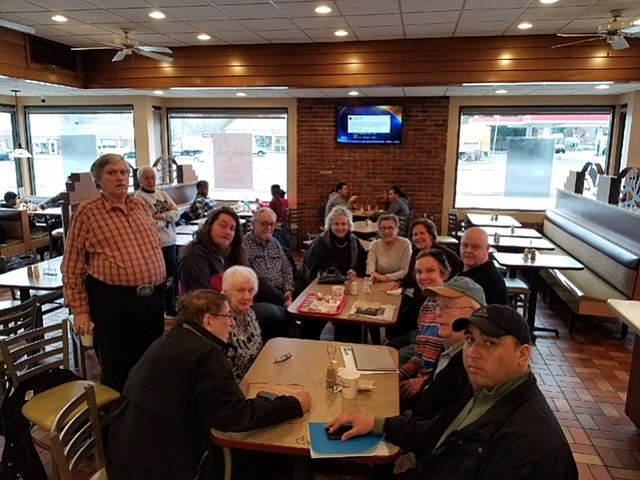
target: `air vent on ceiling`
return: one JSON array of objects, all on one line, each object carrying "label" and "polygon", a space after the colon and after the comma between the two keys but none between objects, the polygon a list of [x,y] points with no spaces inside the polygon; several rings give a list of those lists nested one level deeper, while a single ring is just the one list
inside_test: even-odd
[{"label": "air vent on ceiling", "polygon": [[31,62],[39,63],[45,66],[50,66],[72,71],[77,71],[77,66],[76,55],[69,53],[69,47],[65,45],[35,37],[30,37],[30,50]]}]

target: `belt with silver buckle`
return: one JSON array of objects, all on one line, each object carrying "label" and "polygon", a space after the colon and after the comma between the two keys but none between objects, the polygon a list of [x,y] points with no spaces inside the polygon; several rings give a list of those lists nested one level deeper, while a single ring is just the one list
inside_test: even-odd
[{"label": "belt with silver buckle", "polygon": [[149,297],[153,295],[156,288],[157,287],[151,284],[143,284],[136,287],[135,292],[137,296],[142,297]]}]

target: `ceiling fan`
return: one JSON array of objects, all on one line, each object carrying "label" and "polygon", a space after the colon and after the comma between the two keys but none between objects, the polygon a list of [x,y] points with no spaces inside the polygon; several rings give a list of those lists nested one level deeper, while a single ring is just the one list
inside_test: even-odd
[{"label": "ceiling fan", "polygon": [[135,53],[163,62],[170,63],[175,59],[166,55],[162,55],[162,53],[173,53],[168,47],[157,47],[140,45],[139,41],[129,36],[130,29],[122,29],[123,35],[115,38],[113,43],[105,43],[106,47],[79,47],[70,49],[75,51],[82,50],[111,49],[118,49],[118,51],[112,59],[113,62],[119,61],[123,60],[126,56]]},{"label": "ceiling fan", "polygon": [[605,39],[610,46],[615,50],[620,50],[628,48],[630,46],[625,37],[631,37],[640,36],[640,24],[635,24],[629,21],[621,21],[617,19],[623,15],[623,9],[615,9],[610,11],[612,17],[612,21],[608,23],[599,25],[596,33],[574,34],[565,34],[559,33],[558,36],[565,37],[591,37],[585,39],[553,46],[550,48],[557,48],[601,39]]}]

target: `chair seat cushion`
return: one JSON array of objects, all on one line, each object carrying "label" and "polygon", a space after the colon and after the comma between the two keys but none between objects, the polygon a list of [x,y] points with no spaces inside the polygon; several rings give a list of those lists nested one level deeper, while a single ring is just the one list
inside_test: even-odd
[{"label": "chair seat cushion", "polygon": [[525,282],[520,279],[514,278],[505,278],[505,284],[507,288],[509,294],[530,294],[530,288]]},{"label": "chair seat cushion", "polygon": [[[73,399],[84,392],[84,388],[90,384],[94,384],[95,388],[97,406],[100,408],[113,402],[120,398],[120,393],[106,386],[87,381],[80,380],[62,384],[36,395],[24,404],[22,410],[22,414],[31,422],[48,431],[50,431],[57,416],[64,407]],[[72,418],[75,414],[68,417]]]},{"label": "chair seat cushion", "polygon": [[103,467],[93,475],[91,476],[89,480],[107,480],[107,478],[106,469]]}]

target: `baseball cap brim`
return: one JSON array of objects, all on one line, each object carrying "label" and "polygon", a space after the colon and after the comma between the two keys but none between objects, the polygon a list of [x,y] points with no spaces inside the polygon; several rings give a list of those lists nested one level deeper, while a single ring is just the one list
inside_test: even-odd
[{"label": "baseball cap brim", "polygon": [[511,334],[500,327],[487,318],[485,317],[476,317],[472,316],[465,318],[460,318],[454,321],[452,325],[452,329],[457,332],[466,330],[469,324],[473,324],[484,334],[491,337],[499,338]]},{"label": "baseball cap brim", "polygon": [[423,289],[423,294],[426,296],[435,296],[437,295],[449,298],[458,298],[467,296],[466,294],[457,290],[443,286],[438,287],[431,287]]}]

